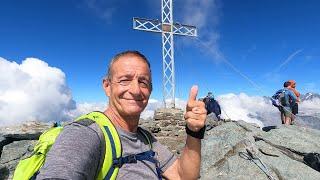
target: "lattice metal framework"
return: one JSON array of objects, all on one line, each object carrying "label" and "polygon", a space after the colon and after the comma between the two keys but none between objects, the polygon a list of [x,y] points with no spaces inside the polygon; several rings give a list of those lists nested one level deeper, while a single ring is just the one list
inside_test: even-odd
[{"label": "lattice metal framework", "polygon": [[[162,21],[154,19],[137,18],[133,18],[133,29],[147,31],[151,32],[162,33],[162,44],[163,66],[163,99],[165,107],[174,108],[175,106],[175,85],[174,50],[174,46],[173,35],[190,36],[197,37],[197,30],[195,26],[186,25],[178,23],[173,23],[173,9],[172,0],[161,0],[162,14]],[[170,99],[170,104],[166,104],[166,99]]]}]

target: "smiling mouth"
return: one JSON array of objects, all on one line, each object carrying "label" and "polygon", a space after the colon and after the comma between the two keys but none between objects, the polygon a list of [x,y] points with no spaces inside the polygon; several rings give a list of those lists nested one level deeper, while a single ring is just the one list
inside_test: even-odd
[{"label": "smiling mouth", "polygon": [[136,100],[138,99],[123,99],[130,102],[142,102],[144,100],[140,99]]}]

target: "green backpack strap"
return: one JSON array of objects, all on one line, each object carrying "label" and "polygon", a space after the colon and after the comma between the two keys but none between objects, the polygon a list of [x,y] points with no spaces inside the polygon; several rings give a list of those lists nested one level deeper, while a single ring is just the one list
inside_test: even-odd
[{"label": "green backpack strap", "polygon": [[[91,112],[91,113],[81,116],[74,121],[78,122],[83,125],[88,126],[93,123],[89,121],[91,120],[98,124],[105,138],[105,147],[104,160],[100,170],[97,177],[98,180],[109,179],[116,179],[119,170],[119,166],[113,166],[113,160],[122,157],[122,149],[119,135],[115,127],[105,114],[101,112]],[[57,137],[64,128],[60,126],[51,128],[42,134],[39,138],[38,142],[34,148],[33,154],[30,157],[20,161],[14,173],[13,180],[28,180],[32,178],[38,171],[43,165],[46,157],[47,152],[48,152],[54,143]],[[151,135],[145,130],[139,127],[138,130],[147,140],[151,151],[152,149],[152,142]]]},{"label": "green backpack strap", "polygon": [[105,138],[105,154],[103,163],[100,171],[97,177],[98,180],[107,179],[116,179],[119,169],[119,167],[117,167],[113,166],[113,159],[116,159],[122,156],[122,149],[119,135],[115,127],[105,114],[101,112],[100,112],[95,111],[88,114],[82,116],[75,120],[77,121],[85,119],[89,119],[95,121],[99,126]]},{"label": "green backpack strap", "polygon": [[61,127],[55,127],[51,128],[43,133],[39,138],[39,139],[33,150],[33,152],[31,156],[27,158],[20,161],[17,166],[14,173],[13,180],[28,180],[32,178],[38,171],[42,166],[44,163],[46,156],[47,152],[49,151],[51,147],[54,143],[57,137],[60,133],[62,131],[63,127],[59,126]]},{"label": "green backpack strap", "polygon": [[[75,123],[78,123],[85,126],[88,126],[94,122],[98,124],[105,138],[105,147],[104,160],[102,164],[101,169],[98,174],[97,178],[98,180],[107,179],[116,179],[119,168],[113,166],[113,159],[121,157],[122,151],[120,139],[116,129],[110,120],[101,112],[92,112],[76,119]],[[16,168],[14,173],[13,180],[28,180],[32,178],[39,170],[43,165],[45,161],[47,152],[48,152],[54,143],[56,139],[63,129],[60,125],[59,127],[53,127],[46,131],[40,136],[38,141],[34,148],[32,155],[29,157],[20,161]]]}]

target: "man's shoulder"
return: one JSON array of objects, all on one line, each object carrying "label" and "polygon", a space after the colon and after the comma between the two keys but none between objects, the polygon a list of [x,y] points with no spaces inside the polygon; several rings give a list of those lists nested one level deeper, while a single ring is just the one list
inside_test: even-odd
[{"label": "man's shoulder", "polygon": [[288,94],[293,93],[291,89],[287,88],[284,88],[283,91]]},{"label": "man's shoulder", "polygon": [[286,89],[286,91],[289,95],[294,96],[295,96],[294,91],[291,89]]},{"label": "man's shoulder", "polygon": [[87,130],[92,131],[90,130],[96,131],[100,130],[99,125],[94,121],[90,119],[85,119],[78,121],[74,121],[66,125],[65,128],[80,129]]},{"label": "man's shoulder", "polygon": [[[100,140],[103,139],[103,134],[98,124],[93,121],[89,119],[85,119],[80,121],[75,121],[68,124],[64,126],[63,130],[61,134],[64,136],[69,136],[69,137],[82,135],[86,134],[87,136],[90,135],[91,137],[91,138],[98,137]],[[95,137],[92,137],[93,135]]]},{"label": "man's shoulder", "polygon": [[148,136],[148,137],[153,138],[154,136],[151,131],[144,127],[140,126],[138,126],[138,133],[143,133]]}]

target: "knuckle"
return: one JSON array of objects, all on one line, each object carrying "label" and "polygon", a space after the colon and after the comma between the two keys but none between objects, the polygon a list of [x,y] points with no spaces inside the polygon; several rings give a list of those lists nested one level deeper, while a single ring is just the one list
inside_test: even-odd
[{"label": "knuckle", "polygon": [[192,117],[192,112],[188,111],[187,111],[184,116],[185,118],[186,119],[190,119],[188,118]]},{"label": "knuckle", "polygon": [[205,103],[202,101],[198,101],[197,105],[200,107],[205,107]]}]

